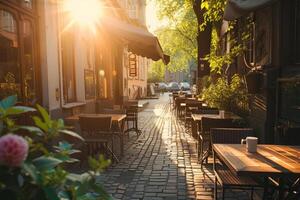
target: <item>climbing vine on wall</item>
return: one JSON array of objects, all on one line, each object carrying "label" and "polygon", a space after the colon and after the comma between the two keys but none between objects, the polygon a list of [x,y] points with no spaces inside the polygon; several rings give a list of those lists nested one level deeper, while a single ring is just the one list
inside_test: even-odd
[{"label": "climbing vine on wall", "polygon": [[[227,33],[229,33],[231,37],[229,37],[225,34],[221,39],[219,32],[223,17],[224,11],[226,4],[227,0],[202,0],[201,9],[205,10],[203,17],[204,17],[204,21],[200,26],[200,30],[204,30],[208,23],[212,24],[211,48],[210,53],[203,59],[208,61],[210,65],[211,72],[219,73],[220,74],[224,72],[223,67],[232,63],[236,57],[240,55],[245,51],[251,37],[252,26],[253,22],[252,17],[245,17],[238,21],[234,21],[228,22],[228,26]],[[231,47],[225,51],[221,51],[221,40],[225,39],[227,36],[227,42]]]}]

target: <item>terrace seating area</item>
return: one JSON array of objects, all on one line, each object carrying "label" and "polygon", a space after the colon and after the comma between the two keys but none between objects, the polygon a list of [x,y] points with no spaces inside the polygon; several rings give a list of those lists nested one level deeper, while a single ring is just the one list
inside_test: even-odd
[{"label": "terrace seating area", "polygon": [[[299,195],[299,147],[257,144],[257,153],[247,153],[247,145],[240,142],[246,138],[255,136],[255,131],[247,125],[242,117],[230,112],[225,112],[216,108],[210,107],[204,102],[191,95],[177,94],[164,94],[158,99],[151,100],[141,111],[138,102],[128,102],[123,109],[106,109],[101,113],[93,114],[94,116],[79,115],[79,122],[82,133],[96,132],[103,133],[103,137],[97,139],[86,136],[87,153],[93,156],[97,153],[104,153],[113,160],[112,165],[98,177],[110,194],[116,199],[240,199],[297,199]],[[87,125],[83,122],[86,117],[91,119],[108,120],[100,131],[92,125]],[[255,165],[260,162],[260,166]]]}]

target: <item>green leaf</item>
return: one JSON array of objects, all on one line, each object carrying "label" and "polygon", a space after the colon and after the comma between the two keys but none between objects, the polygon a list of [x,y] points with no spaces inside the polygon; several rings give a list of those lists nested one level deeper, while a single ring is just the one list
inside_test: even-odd
[{"label": "green leaf", "polygon": [[52,200],[60,200],[60,198],[59,198],[55,189],[51,187],[44,187],[43,189],[46,195],[47,199]]},{"label": "green leaf", "polygon": [[36,167],[31,163],[27,161],[25,161],[22,166],[22,171],[23,169],[25,173],[26,173],[31,177],[35,184],[39,184],[41,183],[40,174],[39,176],[38,171]]},{"label": "green leaf", "polygon": [[42,171],[51,169],[55,167],[61,163],[62,163],[62,161],[56,158],[52,157],[40,156],[42,157],[37,158],[33,160],[33,164],[35,165],[37,169]]},{"label": "green leaf", "polygon": [[0,102],[0,107],[4,109],[6,109],[13,106],[17,103],[17,96],[15,95],[11,96],[10,96],[6,98],[5,98],[1,101]]},{"label": "green leaf", "polygon": [[45,108],[44,108],[41,106],[37,104],[37,108],[42,116],[43,119],[45,123],[49,125],[50,123],[51,125],[51,120],[49,115]]},{"label": "green leaf", "polygon": [[28,112],[32,112],[37,111],[33,108],[22,106],[15,106],[7,108],[6,113],[6,115],[16,115]]},{"label": "green leaf", "polygon": [[68,193],[64,191],[60,191],[58,194],[59,199],[62,200],[71,200],[71,198]]},{"label": "green leaf", "polygon": [[59,130],[60,133],[66,134],[73,137],[80,139],[80,140],[84,141],[84,139],[78,134],[72,131],[68,130]]},{"label": "green leaf", "polygon": [[17,130],[21,129],[26,130],[32,133],[34,133],[38,135],[42,135],[43,133],[43,132],[40,128],[33,126],[20,126],[16,127],[16,129]]},{"label": "green leaf", "polygon": [[112,200],[112,197],[105,191],[103,187],[99,184],[93,183],[95,184],[90,185],[91,188],[100,195],[103,199]]},{"label": "green leaf", "polygon": [[41,129],[46,132],[48,132],[49,128],[47,124],[41,120],[42,119],[36,116],[33,116],[32,118],[34,121],[35,125]]},{"label": "green leaf", "polygon": [[79,174],[71,173],[67,175],[67,179],[72,182],[76,182],[83,183],[87,181],[90,181],[91,180],[91,176],[87,173]]}]

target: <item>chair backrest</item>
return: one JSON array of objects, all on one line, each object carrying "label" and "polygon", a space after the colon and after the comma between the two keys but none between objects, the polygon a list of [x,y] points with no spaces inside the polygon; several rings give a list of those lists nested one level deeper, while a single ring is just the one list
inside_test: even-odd
[{"label": "chair backrest", "polygon": [[185,97],[176,97],[175,100],[177,106],[178,106],[182,103],[185,103],[186,99]]},{"label": "chair backrest", "polygon": [[238,144],[242,141],[240,140],[243,139],[247,137],[248,136],[254,136],[254,133],[252,128],[211,128],[210,131],[212,142],[212,143],[219,144]]},{"label": "chair backrest", "polygon": [[218,115],[219,113],[219,109],[217,108],[205,107],[201,107],[201,109],[195,110],[194,109],[193,114],[214,114]]},{"label": "chair backrest", "polygon": [[240,126],[239,124],[235,123],[235,120],[231,119],[226,119],[214,118],[202,117],[201,122],[201,132],[204,133],[210,132],[210,129],[213,128],[239,128]]},{"label": "chair backrest", "polygon": [[82,132],[109,132],[111,131],[112,119],[111,117],[89,116],[79,116],[79,121],[80,127]]},{"label": "chair backrest", "polygon": [[108,114],[126,114],[126,111],[122,109],[103,109],[103,113]]},{"label": "chair backrest", "polygon": [[188,98],[192,98],[193,96],[193,94],[185,94],[185,97]]}]

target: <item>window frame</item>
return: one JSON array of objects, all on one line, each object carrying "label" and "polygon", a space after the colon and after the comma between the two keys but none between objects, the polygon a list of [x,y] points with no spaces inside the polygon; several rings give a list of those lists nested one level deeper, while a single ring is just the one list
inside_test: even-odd
[{"label": "window frame", "polygon": [[[39,44],[38,37],[39,39],[38,31],[38,27],[36,22],[37,18],[36,13],[36,1],[32,1],[32,8],[30,9],[22,6],[21,1],[19,0],[15,2],[4,0],[0,0],[0,9],[10,13],[15,19],[16,23],[18,42],[20,47],[18,50],[18,60],[17,60],[20,65],[20,83],[21,87],[20,89],[22,102],[26,104],[29,103],[30,105],[33,101],[37,100],[38,102],[42,102],[41,89],[41,85],[40,68],[38,64],[39,62]],[[35,95],[33,100],[28,98],[25,94],[25,63],[24,40],[24,36],[23,31],[24,25],[22,24],[26,21],[30,22],[31,27],[32,37],[32,62],[34,69],[33,68],[34,88],[33,87]]]}]

